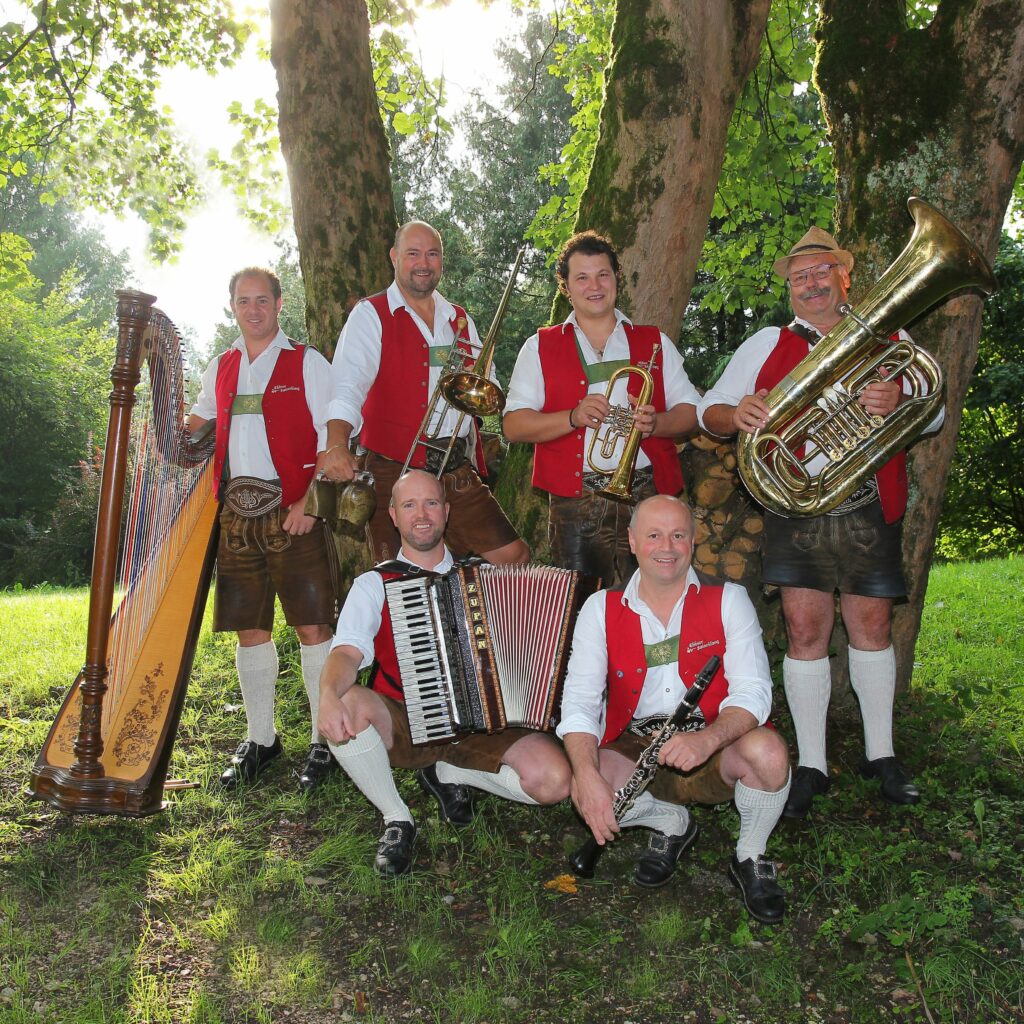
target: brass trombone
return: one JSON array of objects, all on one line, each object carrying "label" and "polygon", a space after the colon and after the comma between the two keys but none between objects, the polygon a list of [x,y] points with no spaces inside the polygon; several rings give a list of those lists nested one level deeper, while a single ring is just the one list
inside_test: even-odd
[{"label": "brass trombone", "polygon": [[433,434],[428,433],[439,400],[461,412],[435,476],[440,477],[456,443],[466,415],[483,416],[496,414],[504,408],[505,396],[500,387],[489,378],[497,339],[526,249],[522,247],[518,252],[504,291],[489,329],[472,368],[464,365],[469,354],[458,348],[458,337],[466,323],[461,317],[456,325],[455,335],[446,365],[440,376],[402,469],[402,475],[407,471],[418,446],[441,452],[437,426]]},{"label": "brass trombone", "polygon": [[645,365],[631,365],[622,367],[614,372],[609,379],[604,395],[610,400],[616,382],[620,377],[635,374],[641,378],[641,387],[634,409],[627,406],[611,406],[603,424],[595,431],[588,448],[587,459],[589,467],[595,472],[604,474],[606,470],[593,461],[594,447],[600,443],[600,455],[607,460],[612,457],[621,438],[625,438],[622,455],[607,485],[596,493],[607,499],[629,503],[633,501],[631,482],[642,438],[641,433],[635,422],[635,408],[649,403],[653,392],[653,378],[649,367],[653,366],[660,344],[653,347],[650,361]]}]

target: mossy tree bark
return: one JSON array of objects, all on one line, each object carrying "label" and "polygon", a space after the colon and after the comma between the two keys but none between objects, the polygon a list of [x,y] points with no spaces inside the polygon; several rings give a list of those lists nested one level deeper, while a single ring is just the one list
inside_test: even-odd
[{"label": "mossy tree bark", "polygon": [[619,0],[612,37],[612,56],[595,157],[578,216],[578,228],[593,228],[607,234],[620,251],[625,274],[622,303],[638,320],[659,325],[671,338],[678,333],[696,270],[724,157],[726,137],[734,106],[757,60],[770,6],[770,0]]},{"label": "mossy tree bark", "polygon": [[365,0],[275,0],[271,9],[271,58],[278,78],[279,128],[283,154],[288,168],[294,221],[307,304],[307,323],[311,342],[330,355],[347,313],[361,296],[381,290],[391,281],[388,253],[397,224],[391,186],[389,151],[375,91],[369,44],[369,26]]},{"label": "mossy tree bark", "polygon": [[[940,0],[928,26],[908,30],[902,0],[823,0],[817,33],[819,45],[815,76],[835,151],[838,190],[837,235],[857,256],[853,300],[876,280],[907,242],[911,226],[906,210],[907,196],[918,195],[940,208],[992,261],[1024,148],[1024,7],[1019,0]],[[897,608],[894,629],[900,687],[908,686],[943,493],[970,375],[976,362],[981,315],[981,298],[966,294],[953,299],[911,327],[915,339],[937,357],[946,375],[946,423],[939,434],[916,445],[910,457],[911,500],[904,525],[904,563],[910,590],[908,603]]]}]

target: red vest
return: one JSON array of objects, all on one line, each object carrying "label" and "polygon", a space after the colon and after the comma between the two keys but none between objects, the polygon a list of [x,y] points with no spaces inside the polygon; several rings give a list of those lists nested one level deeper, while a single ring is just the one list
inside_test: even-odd
[{"label": "red vest", "polygon": [[[375,662],[370,685],[372,690],[404,704],[404,694],[395,646],[389,606],[385,596],[381,612],[381,623],[374,641]],[[404,575],[400,572],[381,572],[381,579],[386,582]]]},{"label": "red vest", "polygon": [[[282,487],[282,506],[286,508],[303,498],[314,475],[317,452],[317,433],[306,401],[303,368],[305,346],[297,345],[291,349],[280,349],[275,366],[262,398],[262,411],[271,457]],[[241,354],[239,349],[233,348],[221,355],[218,365],[215,390],[217,412],[214,481],[215,492],[219,486],[228,449],[232,405],[236,396]]]},{"label": "red vest", "polygon": [[[360,440],[364,447],[398,463],[404,463],[422,422],[430,401],[429,380],[429,347],[419,328],[406,308],[401,307],[391,314],[386,291],[367,298],[377,313],[382,328],[380,364],[376,377],[367,394],[362,409],[363,423]],[[461,317],[464,325],[456,340],[461,349],[471,355],[468,330],[468,318],[465,310],[456,305],[454,326]],[[476,430],[475,463],[481,475],[486,475],[486,466],[479,434]],[[421,469],[425,463],[424,449],[418,446],[409,465]]]},{"label": "red vest", "polygon": [[[810,343],[787,327],[783,327],[776,345],[760,369],[755,384],[755,390],[772,389],[806,357],[810,350]],[[878,485],[883,514],[886,523],[894,523],[902,517],[906,509],[908,494],[908,483],[905,452],[901,451],[877,470],[875,475]]]},{"label": "red vest", "polygon": [[[538,333],[538,347],[545,390],[545,401],[541,413],[574,408],[588,392],[588,384],[580,360],[573,326],[569,323],[541,329]],[[532,485],[553,494],[565,497],[582,497],[582,474],[589,471],[585,458],[585,428],[580,428],[557,439],[536,444]],[[676,495],[683,489],[684,481],[674,442],[668,438],[647,437],[639,446],[651,461],[656,489],[659,493]],[[661,344],[660,331],[655,327],[624,324],[632,364],[650,361],[654,344]],[[662,365],[660,360],[651,371],[654,385],[651,402],[659,413],[665,411],[666,403]],[[635,398],[642,384],[634,373],[628,380],[628,393]]]},{"label": "red vest", "polygon": [[[619,737],[631,722],[640,698],[647,672],[640,616],[622,602],[623,589],[606,591],[605,619],[608,654],[608,701],[605,732],[600,745],[605,746]],[[725,638],[721,609],[724,586],[703,579],[700,588],[690,586],[684,600],[679,648],[679,677],[688,689],[711,655],[717,655],[724,660]],[[717,673],[703,695],[698,706],[707,725],[716,719],[721,704],[728,694],[728,681],[723,670]]]}]

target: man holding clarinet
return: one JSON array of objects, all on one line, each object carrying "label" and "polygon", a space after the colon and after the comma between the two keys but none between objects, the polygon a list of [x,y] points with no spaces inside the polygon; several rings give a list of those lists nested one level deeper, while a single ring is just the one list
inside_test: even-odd
[{"label": "man holding clarinet", "polygon": [[[668,882],[682,853],[695,841],[699,829],[687,810],[687,804],[734,802],[740,817],[739,840],[728,871],[752,917],[766,924],[778,924],[784,917],[785,897],[776,880],[774,863],[764,856],[768,838],[781,815],[789,789],[789,765],[786,744],[767,723],[771,705],[770,670],[754,608],[743,587],[698,576],[691,566],[694,526],[690,508],[677,498],[659,494],[636,505],[629,528],[629,543],[640,567],[624,587],[597,592],[584,606],[577,620],[558,729],[573,769],[571,796],[599,848],[615,839],[621,828],[644,827],[652,831],[648,846],[637,861],[634,877],[638,885],[655,888]],[[713,655],[722,660],[685,724],[658,750],[659,771],[618,820],[614,811],[615,793],[630,777],[638,758],[672,714]],[[579,875],[593,867],[573,857]]]}]

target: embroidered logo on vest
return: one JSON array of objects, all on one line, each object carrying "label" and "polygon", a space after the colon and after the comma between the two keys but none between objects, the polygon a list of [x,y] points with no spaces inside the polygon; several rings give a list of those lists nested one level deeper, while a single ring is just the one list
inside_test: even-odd
[{"label": "embroidered logo on vest", "polygon": [[713,647],[721,646],[721,641],[716,639],[711,640],[699,640],[688,643],[686,650],[687,654]]}]

